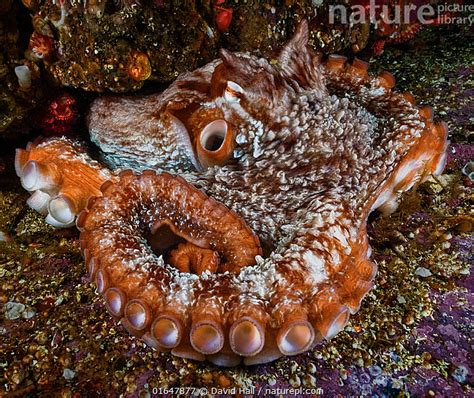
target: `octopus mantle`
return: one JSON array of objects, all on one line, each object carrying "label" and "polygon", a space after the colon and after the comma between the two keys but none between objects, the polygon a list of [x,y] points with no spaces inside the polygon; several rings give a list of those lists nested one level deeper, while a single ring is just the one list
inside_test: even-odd
[{"label": "octopus mantle", "polygon": [[[372,288],[377,266],[371,261],[366,229],[367,217],[375,208],[388,213],[396,208],[398,195],[433,174],[439,174],[444,168],[447,130],[444,124],[434,124],[430,107],[415,107],[412,95],[393,92],[394,77],[385,71],[375,78],[368,75],[366,63],[356,59],[350,64],[344,57],[331,56],[324,62],[307,47],[308,30],[305,22],[273,61],[222,51],[221,59],[178,78],[164,93],[141,98],[98,98],[92,106],[88,121],[91,138],[102,151],[104,165],[90,159],[81,144],[60,137],[17,150],[16,169],[24,187],[32,193],[28,205],[47,215],[47,221],[58,227],[76,224],[81,232],[81,245],[89,274],[105,300],[108,311],[132,333],[156,349],[225,366],[269,362],[281,356],[300,354],[343,329],[351,313],[358,311],[363,297]],[[170,231],[179,243],[164,244]]]}]

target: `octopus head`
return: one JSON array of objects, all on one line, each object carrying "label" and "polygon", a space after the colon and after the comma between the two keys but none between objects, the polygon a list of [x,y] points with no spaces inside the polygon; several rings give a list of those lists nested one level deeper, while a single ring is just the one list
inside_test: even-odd
[{"label": "octopus head", "polygon": [[[245,154],[252,157],[258,155],[260,150],[265,150],[265,145],[281,141],[287,141],[289,136],[295,135],[289,128],[290,116],[296,101],[303,93],[309,91],[316,97],[325,95],[326,91],[319,67],[319,57],[308,47],[308,27],[305,20],[299,27],[294,37],[284,47],[274,59],[269,60],[246,54],[234,53],[221,49],[219,62],[212,73],[209,92],[211,100],[201,104],[195,114],[200,116],[193,119],[192,128],[198,161],[204,168],[213,164],[221,165],[240,158]],[[215,156],[219,156],[219,162],[212,163]],[[195,122],[205,118],[205,123]]]},{"label": "octopus head", "polygon": [[[193,72],[181,76],[162,93],[146,97],[102,97],[93,102],[89,118],[89,128],[92,141],[96,143],[106,155],[107,159],[117,166],[133,164],[137,168],[158,168],[170,170],[205,170],[212,167],[240,161],[245,153],[251,156],[255,146],[264,150],[265,145],[280,141],[288,141],[288,137],[295,134],[289,132],[289,123],[295,102],[307,91],[313,96],[327,96],[320,67],[319,56],[312,52],[308,45],[308,24],[303,20],[292,38],[274,58],[269,60],[252,55],[221,50],[219,59]],[[133,154],[128,148],[134,148]]]},{"label": "octopus head", "polygon": [[211,94],[215,97],[222,97],[230,104],[239,105],[254,118],[271,123],[272,119],[291,105],[291,97],[300,93],[304,90],[325,90],[319,70],[319,56],[313,53],[308,44],[308,27],[307,22],[303,21],[298,28],[294,36],[280,51],[274,59],[267,59],[239,53],[233,53],[223,49],[220,52],[221,63],[216,67],[211,79]]}]

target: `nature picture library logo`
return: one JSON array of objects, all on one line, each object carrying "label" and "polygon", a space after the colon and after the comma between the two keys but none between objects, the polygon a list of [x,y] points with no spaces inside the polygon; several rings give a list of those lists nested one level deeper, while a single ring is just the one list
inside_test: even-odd
[{"label": "nature picture library logo", "polygon": [[415,0],[411,2],[401,1],[379,0],[356,0],[347,5],[338,4],[329,6],[329,23],[355,24],[368,22],[375,23],[382,21],[387,24],[394,24],[398,25],[409,24],[416,22],[427,25],[434,24],[467,24],[471,25],[474,21],[474,5],[454,1],[442,4],[431,4],[426,0]]}]

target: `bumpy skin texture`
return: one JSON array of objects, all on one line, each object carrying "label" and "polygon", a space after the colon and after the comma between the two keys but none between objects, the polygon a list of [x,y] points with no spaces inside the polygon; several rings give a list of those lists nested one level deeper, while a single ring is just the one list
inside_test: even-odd
[{"label": "bumpy skin texture", "polygon": [[[139,99],[103,98],[93,104],[89,121],[92,140],[99,145],[109,166],[133,168],[137,173],[147,168],[171,170],[232,210],[227,216],[214,212],[216,206],[180,179],[147,171],[140,175],[122,174],[116,185],[106,184],[101,198],[91,202],[77,222],[88,267],[106,301],[109,311],[135,334],[157,349],[172,350],[173,354],[199,360],[206,359],[223,366],[269,362],[283,355],[294,355],[312,348],[321,338],[330,338],[345,326],[350,314],[357,311],[365,294],[372,288],[377,266],[371,262],[365,223],[370,212],[377,208],[387,213],[395,209],[398,194],[431,175],[440,173],[444,167],[447,130],[443,124],[433,124],[430,108],[416,108],[410,95],[391,92],[395,79],[386,72],[374,78],[367,75],[367,65],[357,59],[349,65],[343,57],[332,56],[323,64],[307,47],[307,27],[304,22],[274,62],[241,54],[221,53],[221,60],[179,78],[163,94]],[[163,215],[163,205],[175,230],[189,242],[222,255],[229,248],[229,239],[218,239],[235,230],[245,231],[241,246],[253,255],[258,246],[242,223],[229,224],[237,212],[261,241],[264,254],[256,257],[254,265],[198,275],[180,272],[153,253],[143,237]],[[218,135],[233,138],[233,145],[215,150],[225,152],[225,161],[211,167],[213,153],[203,162],[199,147],[217,120],[226,122],[225,134],[220,130]],[[196,237],[214,233],[218,236],[202,245]]]}]

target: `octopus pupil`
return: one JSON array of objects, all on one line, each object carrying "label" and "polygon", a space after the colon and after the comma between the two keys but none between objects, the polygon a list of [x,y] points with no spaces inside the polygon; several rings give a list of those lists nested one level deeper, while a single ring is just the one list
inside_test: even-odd
[{"label": "octopus pupil", "polygon": [[206,149],[210,151],[217,151],[222,145],[224,141],[225,133],[221,134],[223,135],[217,133],[210,136],[206,141],[205,146],[204,144],[205,149]]}]

